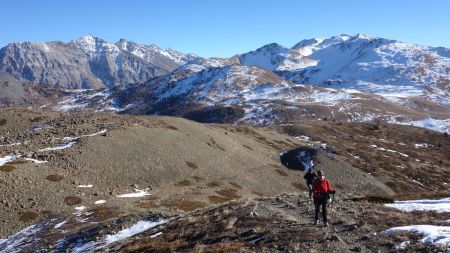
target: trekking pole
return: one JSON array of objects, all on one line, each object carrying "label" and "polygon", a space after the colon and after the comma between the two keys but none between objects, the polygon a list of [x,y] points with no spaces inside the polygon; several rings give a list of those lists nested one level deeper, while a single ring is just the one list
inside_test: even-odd
[{"label": "trekking pole", "polygon": [[334,191],[330,193],[331,197],[330,195],[329,206],[331,210],[332,208],[335,196],[335,191]]}]

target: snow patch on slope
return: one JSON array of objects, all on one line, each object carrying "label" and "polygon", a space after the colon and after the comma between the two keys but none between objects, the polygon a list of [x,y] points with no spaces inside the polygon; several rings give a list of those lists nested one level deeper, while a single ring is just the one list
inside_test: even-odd
[{"label": "snow patch on slope", "polygon": [[386,204],[386,206],[394,208],[401,210],[405,212],[420,211],[427,211],[446,212],[450,212],[450,198],[442,198],[444,199],[432,200],[422,200],[400,201],[396,201],[392,204]]},{"label": "snow patch on slope", "polygon": [[430,129],[439,132],[445,132],[450,133],[450,119],[442,119],[444,120],[435,119],[430,117],[421,120],[411,121],[413,120],[405,121],[398,121],[394,118],[391,119],[387,122],[394,124],[410,125]]},{"label": "snow patch on slope", "polygon": [[7,155],[9,156],[1,157],[0,160],[0,166],[2,166],[9,162],[10,162],[18,158],[20,156],[11,155]]},{"label": "snow patch on slope", "polygon": [[[450,226],[444,226],[422,225],[410,225],[412,226],[395,227],[387,230],[384,232],[388,235],[390,235],[401,232],[413,232],[421,234],[423,237],[419,242],[425,243],[429,243],[429,244],[449,246],[450,244]],[[448,248],[446,252],[450,252],[450,248]]]},{"label": "snow patch on slope", "polygon": [[131,198],[142,197],[150,195],[148,192],[148,188],[143,190],[135,189],[135,193],[129,193],[117,195],[117,197],[122,198]]},{"label": "snow patch on slope", "polygon": [[113,243],[133,236],[137,234],[141,233],[149,229],[164,223],[167,221],[163,220],[161,221],[140,221],[135,224],[129,228],[125,229],[122,230],[115,234],[111,235],[107,235],[106,240],[106,245],[112,244]]}]

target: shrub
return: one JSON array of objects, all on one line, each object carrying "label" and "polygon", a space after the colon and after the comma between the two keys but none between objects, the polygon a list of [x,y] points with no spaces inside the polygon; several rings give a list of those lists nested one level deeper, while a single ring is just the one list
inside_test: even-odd
[{"label": "shrub", "polygon": [[10,165],[2,165],[4,166],[0,166],[0,171],[6,172],[10,172],[16,169],[14,166]]},{"label": "shrub", "polygon": [[180,200],[175,200],[171,201],[168,201],[161,204],[167,207],[171,207],[176,208],[183,211],[187,212],[194,211],[194,210],[202,208],[206,206],[206,203],[198,201]]},{"label": "shrub", "polygon": [[62,180],[63,178],[64,180],[64,177],[60,175],[49,175],[45,178],[48,180],[54,182],[58,182]]},{"label": "shrub", "polygon": [[20,213],[19,220],[23,222],[29,222],[34,220],[38,218],[39,214],[35,212],[31,211],[27,211]]},{"label": "shrub", "polygon": [[188,180],[183,180],[178,182],[174,185],[182,187],[190,186],[193,184]]},{"label": "shrub", "polygon": [[79,197],[71,196],[67,196],[66,198],[65,196],[64,203],[70,206],[75,205],[81,204],[82,202],[82,201]]},{"label": "shrub", "polygon": [[197,169],[199,167],[194,163],[189,161],[185,161],[185,162],[187,165],[189,167],[193,169]]},{"label": "shrub", "polygon": [[234,182],[229,182],[229,184],[235,187],[236,187],[236,188],[241,190],[243,187],[240,185]]},{"label": "shrub", "polygon": [[213,181],[214,182],[210,182],[206,185],[209,187],[217,187],[221,185],[217,182]]},{"label": "shrub", "polygon": [[279,175],[287,177],[289,175],[287,173],[280,169],[277,169],[275,170]]}]

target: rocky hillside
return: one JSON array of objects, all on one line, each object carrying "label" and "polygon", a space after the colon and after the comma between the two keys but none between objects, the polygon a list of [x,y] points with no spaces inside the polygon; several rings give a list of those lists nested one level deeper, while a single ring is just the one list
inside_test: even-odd
[{"label": "rocky hillside", "polygon": [[[431,216],[424,213],[417,213],[413,216],[385,207],[381,204],[363,199],[343,196],[336,199],[330,212],[332,219],[332,229],[311,225],[313,213],[305,195],[284,194],[273,197],[259,197],[253,200],[244,201],[240,200],[211,207],[180,215],[163,215],[149,211],[145,214],[122,216],[114,209],[109,207],[95,208],[80,213],[78,218],[54,216],[46,222],[42,221],[22,231],[10,239],[0,243],[0,250],[32,251],[37,249],[47,252],[205,252],[396,252],[407,249],[411,252],[446,252],[445,244],[441,245],[425,244],[420,241],[420,235],[412,233],[400,233],[393,236],[383,233],[387,226],[407,224],[418,221],[441,225],[443,220],[450,217],[447,213],[435,213]],[[406,245],[403,240],[409,240]]]},{"label": "rocky hillside", "polygon": [[60,88],[93,88],[112,87],[125,84],[144,82],[151,78],[168,73],[187,61],[197,57],[190,55],[185,55],[170,49],[162,49],[153,45],[143,45],[121,39],[115,44],[90,35],[66,43],[59,42],[35,43],[31,42],[15,43],[10,44],[0,50],[0,70],[21,81],[44,84]]},{"label": "rocky hillside", "polygon": [[[435,214],[416,213],[412,216],[383,206],[379,202],[392,202],[393,198],[418,198],[435,194],[448,194],[449,181],[445,174],[450,162],[447,155],[450,147],[448,136],[413,127],[363,124],[342,124],[320,121],[267,128],[229,125],[203,124],[179,118],[117,115],[108,113],[89,113],[71,114],[42,110],[9,109],[0,111],[0,190],[2,194],[0,205],[0,239],[0,251],[15,252],[40,249],[49,252],[72,251],[78,252],[105,251],[137,252],[148,251],[234,251],[284,251],[305,249],[341,252],[356,251],[390,250],[407,237],[414,243],[411,247],[430,251],[437,247],[421,244],[417,237],[410,234],[391,238],[382,232],[392,226],[419,223],[438,224],[450,218],[449,213]],[[301,157],[325,172],[337,194],[334,210],[330,212],[331,229],[312,225],[312,206],[307,200],[301,167],[283,166],[285,155],[290,159]]]},{"label": "rocky hillside", "polygon": [[49,87],[45,85],[41,85],[27,82],[20,81],[5,73],[0,71],[0,107],[28,107],[30,106],[39,107],[47,105],[50,105],[62,100],[70,95],[71,93],[67,91],[59,89]]},{"label": "rocky hillside", "polygon": [[439,131],[450,131],[450,122],[441,119],[450,119],[450,108],[421,98],[410,98],[408,103],[399,104],[383,96],[369,93],[365,93],[352,89],[335,89],[297,84],[286,80],[270,71],[261,68],[229,63],[222,60],[203,60],[183,65],[169,74],[150,80],[144,84],[100,91],[88,91],[74,92],[58,104],[49,105],[48,107],[66,111],[77,111],[89,109],[100,111],[110,110],[120,113],[140,115],[145,114],[170,115],[183,117],[202,122],[231,123],[237,123],[263,126],[290,122],[299,118],[308,119],[323,119],[343,121],[372,121],[376,119],[397,123],[421,125],[417,121],[429,117],[434,118],[426,127],[432,128]]},{"label": "rocky hillside", "polygon": [[[301,139],[312,145],[319,143],[323,144],[341,157],[347,163],[378,178],[385,178],[381,180],[392,189],[398,193],[415,191],[419,189],[425,192],[438,192],[448,190],[448,170],[450,166],[450,157],[446,154],[450,153],[450,138],[445,134],[434,132],[421,128],[381,123],[352,123],[317,121],[300,121],[276,127],[279,131]],[[393,183],[389,178],[396,178]]]}]

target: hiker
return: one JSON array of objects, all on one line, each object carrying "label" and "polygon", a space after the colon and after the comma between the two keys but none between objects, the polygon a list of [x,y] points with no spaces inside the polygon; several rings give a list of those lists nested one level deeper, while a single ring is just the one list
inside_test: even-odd
[{"label": "hiker", "polygon": [[312,189],[315,207],[315,218],[314,225],[318,225],[317,224],[319,220],[319,214],[321,207],[322,209],[323,223],[325,227],[328,227],[327,214],[327,202],[330,197],[330,194],[333,193],[333,192],[331,188],[330,183],[326,178],[325,180],[324,173],[320,170],[316,172],[318,177],[314,180]]},{"label": "hiker", "polygon": [[311,171],[313,170],[313,167],[311,167],[307,172],[306,174],[305,172],[304,178],[306,181],[307,186],[309,195],[309,201],[311,200],[312,196],[312,191],[313,183],[317,176],[316,176],[315,172]]}]

